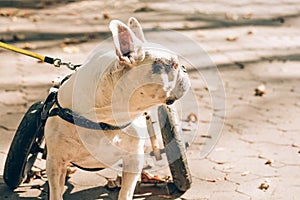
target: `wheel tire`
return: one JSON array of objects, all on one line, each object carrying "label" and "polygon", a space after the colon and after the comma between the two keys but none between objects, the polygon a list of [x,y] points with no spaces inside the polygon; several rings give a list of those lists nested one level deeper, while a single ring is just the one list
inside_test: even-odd
[{"label": "wheel tire", "polygon": [[44,135],[43,132],[44,125],[41,119],[41,114],[43,107],[43,102],[37,102],[30,107],[24,116],[20,124],[12,141],[7,157],[5,164],[3,177],[6,184],[12,189],[14,189],[20,185],[26,178],[28,173],[31,169],[37,157],[38,152],[37,149],[38,145],[40,145],[43,140]]},{"label": "wheel tire", "polygon": [[158,115],[161,132],[166,154],[168,161],[174,184],[177,188],[179,190],[183,192],[187,191],[191,186],[192,180],[185,153],[185,150],[180,137],[181,131],[178,120],[177,112],[174,107],[163,106],[158,107]]}]

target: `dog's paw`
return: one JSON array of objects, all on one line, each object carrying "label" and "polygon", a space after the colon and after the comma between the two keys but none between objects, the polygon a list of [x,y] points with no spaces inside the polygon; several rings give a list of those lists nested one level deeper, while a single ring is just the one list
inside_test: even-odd
[{"label": "dog's paw", "polygon": [[108,183],[107,181],[107,187],[110,189],[120,188],[121,186],[122,181],[122,177],[118,175],[116,179],[107,179]]}]

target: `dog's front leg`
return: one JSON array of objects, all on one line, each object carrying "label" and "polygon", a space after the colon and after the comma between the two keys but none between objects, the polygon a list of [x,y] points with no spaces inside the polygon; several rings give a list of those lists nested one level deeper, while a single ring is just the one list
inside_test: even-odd
[{"label": "dog's front leg", "polygon": [[51,156],[47,156],[46,169],[49,185],[49,192],[50,196],[49,200],[60,200],[64,199],[62,198],[64,190],[65,179],[67,170],[67,165],[63,160],[53,159],[52,160]]},{"label": "dog's front leg", "polygon": [[123,159],[123,167],[122,180],[121,189],[119,195],[119,200],[132,200],[134,191],[136,186],[136,184],[140,176],[143,166],[144,160],[144,156],[142,155],[134,155],[136,156],[132,156],[124,158]]}]

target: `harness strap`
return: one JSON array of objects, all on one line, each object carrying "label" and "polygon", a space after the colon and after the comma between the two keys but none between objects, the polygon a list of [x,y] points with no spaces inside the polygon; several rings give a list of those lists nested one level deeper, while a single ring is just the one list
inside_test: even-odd
[{"label": "harness strap", "polygon": [[62,108],[59,104],[57,98],[57,92],[55,92],[54,95],[55,103],[57,106],[57,107],[52,109],[48,115],[50,117],[54,116],[58,116],[64,120],[75,125],[86,128],[96,130],[120,130],[130,125],[132,123],[129,123],[125,125],[120,126],[116,126],[101,122],[97,123],[98,122],[94,122],[82,116],[68,108]]},{"label": "harness strap", "polygon": [[88,168],[82,167],[72,162],[71,163],[72,165],[80,169],[87,171],[91,171],[91,172],[95,171],[99,171],[104,169],[106,168]]}]

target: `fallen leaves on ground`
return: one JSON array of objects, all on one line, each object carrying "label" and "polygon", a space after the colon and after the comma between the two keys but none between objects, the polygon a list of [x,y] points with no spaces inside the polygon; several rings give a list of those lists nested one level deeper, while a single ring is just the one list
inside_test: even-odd
[{"label": "fallen leaves on ground", "polygon": [[110,19],[111,18],[109,14],[107,13],[103,13],[102,17],[103,15],[103,19]]},{"label": "fallen leaves on ground", "polygon": [[232,42],[238,40],[238,37],[236,36],[229,36],[225,39],[228,41]]},{"label": "fallen leaves on ground", "polygon": [[262,182],[258,188],[261,190],[266,191],[268,188],[269,190],[270,184],[268,180],[264,180],[264,182]]},{"label": "fallen leaves on ground", "polygon": [[35,44],[29,43],[24,43],[22,48],[28,50],[33,50],[37,48]]},{"label": "fallen leaves on ground", "polygon": [[205,181],[214,183],[214,182],[218,181],[215,179],[211,179],[207,178],[206,180],[205,178]]},{"label": "fallen leaves on ground", "polygon": [[251,172],[249,171],[245,171],[241,173],[241,176],[246,176]]},{"label": "fallen leaves on ground", "polygon": [[262,84],[260,85],[254,89],[255,93],[255,96],[263,96],[265,93],[266,88],[264,84]]},{"label": "fallen leaves on ground", "polygon": [[145,171],[144,170],[141,174],[141,182],[144,183],[159,183],[170,182],[170,177],[168,176],[164,177],[160,177],[157,175],[153,175]]},{"label": "fallen leaves on ground", "polygon": [[33,166],[33,169],[28,173],[25,181],[23,182],[26,183],[30,183],[32,180],[39,179],[46,181],[47,180],[46,175],[46,169],[35,169]]},{"label": "fallen leaves on ground", "polygon": [[265,164],[266,165],[267,165],[271,166],[274,162],[274,160],[272,159],[270,159],[266,161]]}]

